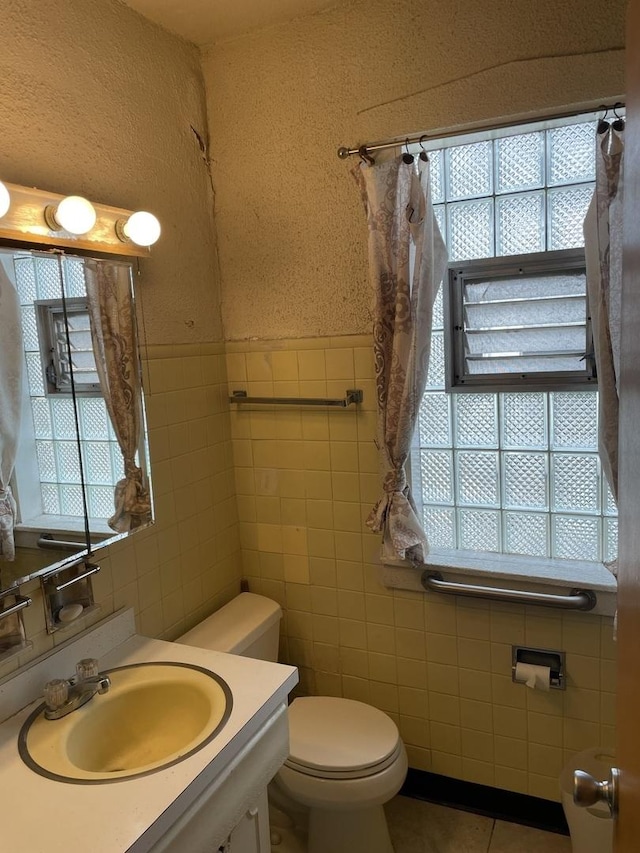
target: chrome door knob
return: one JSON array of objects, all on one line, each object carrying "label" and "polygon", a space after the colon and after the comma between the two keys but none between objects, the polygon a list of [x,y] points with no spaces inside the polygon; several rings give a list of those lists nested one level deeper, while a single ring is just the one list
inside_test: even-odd
[{"label": "chrome door knob", "polygon": [[619,772],[618,768],[612,768],[608,780],[599,781],[585,771],[579,770],[574,771],[573,800],[575,804],[581,807],[589,807],[601,802],[607,803],[610,813],[614,818],[617,814],[618,800],[618,782]]}]

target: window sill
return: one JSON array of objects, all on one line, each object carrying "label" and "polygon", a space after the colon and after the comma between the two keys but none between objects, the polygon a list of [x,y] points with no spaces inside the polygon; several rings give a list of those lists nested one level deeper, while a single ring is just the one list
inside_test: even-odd
[{"label": "window sill", "polygon": [[433,549],[422,566],[416,568],[403,561],[386,561],[383,567],[383,582],[386,587],[426,592],[419,581],[424,569],[443,573],[446,580],[487,586],[496,585],[513,589],[560,594],[565,594],[576,588],[589,589],[596,593],[598,603],[589,613],[610,616],[615,615],[617,583],[615,578],[602,563],[574,560],[563,560],[461,550]]},{"label": "window sill", "polygon": [[[83,517],[43,514],[25,520],[15,526],[16,538],[21,540],[17,544],[26,547],[37,547],[37,539],[40,534],[45,533],[50,534],[57,538],[73,541],[77,538],[80,545],[84,548],[85,527]],[[108,525],[105,519],[89,518],[89,527],[92,540],[101,541],[107,536],[118,535]],[[34,544],[28,544],[32,539]]]}]

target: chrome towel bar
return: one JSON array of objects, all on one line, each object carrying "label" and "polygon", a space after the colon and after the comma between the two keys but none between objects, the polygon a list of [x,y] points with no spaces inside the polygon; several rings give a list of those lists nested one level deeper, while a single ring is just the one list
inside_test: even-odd
[{"label": "chrome towel bar", "polygon": [[[14,596],[15,600],[14,604],[0,609],[0,619],[3,619],[31,605],[33,600],[31,598],[15,594]],[[0,604],[4,602],[4,596],[0,598]],[[6,596],[12,593],[5,593]]]},{"label": "chrome towel bar", "polygon": [[590,611],[596,606],[597,600],[595,593],[591,590],[575,589],[568,595],[533,592],[528,591],[470,584],[457,582],[445,581],[440,573],[426,570],[422,573],[421,580],[422,586],[429,591],[446,594],[451,594],[509,602],[583,611]]},{"label": "chrome towel bar", "polygon": [[86,562],[85,563],[86,571],[83,572],[60,584],[55,585],[53,578],[57,577],[58,572],[54,572],[49,576],[47,576],[47,580],[51,579],[55,591],[60,592],[69,587],[100,571],[100,566]]},{"label": "chrome towel bar", "polygon": [[257,404],[280,405],[324,406],[345,408],[352,404],[362,403],[363,397],[363,391],[358,389],[351,389],[346,391],[345,399],[306,398],[264,397],[258,397],[248,396],[246,391],[240,390],[234,390],[229,398],[229,402],[236,403]]}]

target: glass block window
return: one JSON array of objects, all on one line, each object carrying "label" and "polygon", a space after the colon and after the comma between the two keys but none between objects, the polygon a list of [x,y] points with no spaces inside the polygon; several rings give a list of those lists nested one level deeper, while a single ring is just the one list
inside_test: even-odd
[{"label": "glass block window", "polygon": [[[64,256],[60,269],[58,258],[27,254],[14,258],[14,271],[20,300],[28,386],[42,502],[42,514],[84,516],[74,408],[68,384],[69,361],[65,334],[60,333],[62,288],[69,303],[73,370],[80,368],[86,380],[84,391],[77,399],[79,432],[89,513],[91,517],[104,519],[113,515],[114,486],[124,475],[122,456],[99,387],[90,341],[83,267],[83,260]],[[58,388],[47,374],[47,362],[40,353],[56,347]],[[42,327],[47,327],[50,335],[43,342]],[[46,316],[40,323],[39,337],[38,312]],[[21,508],[22,519],[28,512]]]},{"label": "glass block window", "polygon": [[[598,392],[582,385],[579,390],[516,389],[450,394],[445,389],[445,326],[442,291],[435,308],[429,375],[419,417],[412,468],[415,494],[432,547],[476,550],[565,559],[610,560],[617,554],[617,510],[602,472],[597,451]],[[531,130],[506,129],[488,139],[429,151],[432,170],[435,211],[453,263],[583,247],[582,223],[592,195],[595,172],[595,119],[582,120],[573,119],[564,125]],[[567,322],[575,322],[572,312],[578,309],[584,322],[584,303],[572,298],[566,302]],[[485,325],[487,307],[478,324]]]},{"label": "glass block window", "polygon": [[446,226],[443,230],[451,262],[579,247],[583,245],[582,225],[592,194],[595,178],[595,120],[591,116],[582,121],[572,119],[570,124],[534,130],[520,128],[506,129],[489,139],[429,150],[432,178],[432,196],[438,221]]}]

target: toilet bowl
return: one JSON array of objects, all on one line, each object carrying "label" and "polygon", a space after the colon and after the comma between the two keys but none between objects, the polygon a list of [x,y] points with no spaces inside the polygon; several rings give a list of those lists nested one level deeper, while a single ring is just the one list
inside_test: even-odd
[{"label": "toilet bowl", "polygon": [[[401,788],[407,773],[407,755],[396,726],[390,718],[380,710],[361,702],[335,697],[297,697],[289,707],[290,755],[272,783],[279,807],[293,817],[303,809],[308,822],[308,853],[393,853],[383,807]],[[181,643],[275,661],[277,657],[278,626],[282,611],[277,603],[252,593],[243,593],[177,640]]]},{"label": "toilet bowl", "polygon": [[368,852],[385,853],[392,851],[383,806],[402,787],[407,771],[406,751],[393,721],[382,712],[361,702],[333,697],[302,697],[294,700],[289,709],[290,755],[276,777],[275,783],[291,800],[308,807],[308,853],[322,853],[329,849],[338,853]]}]

